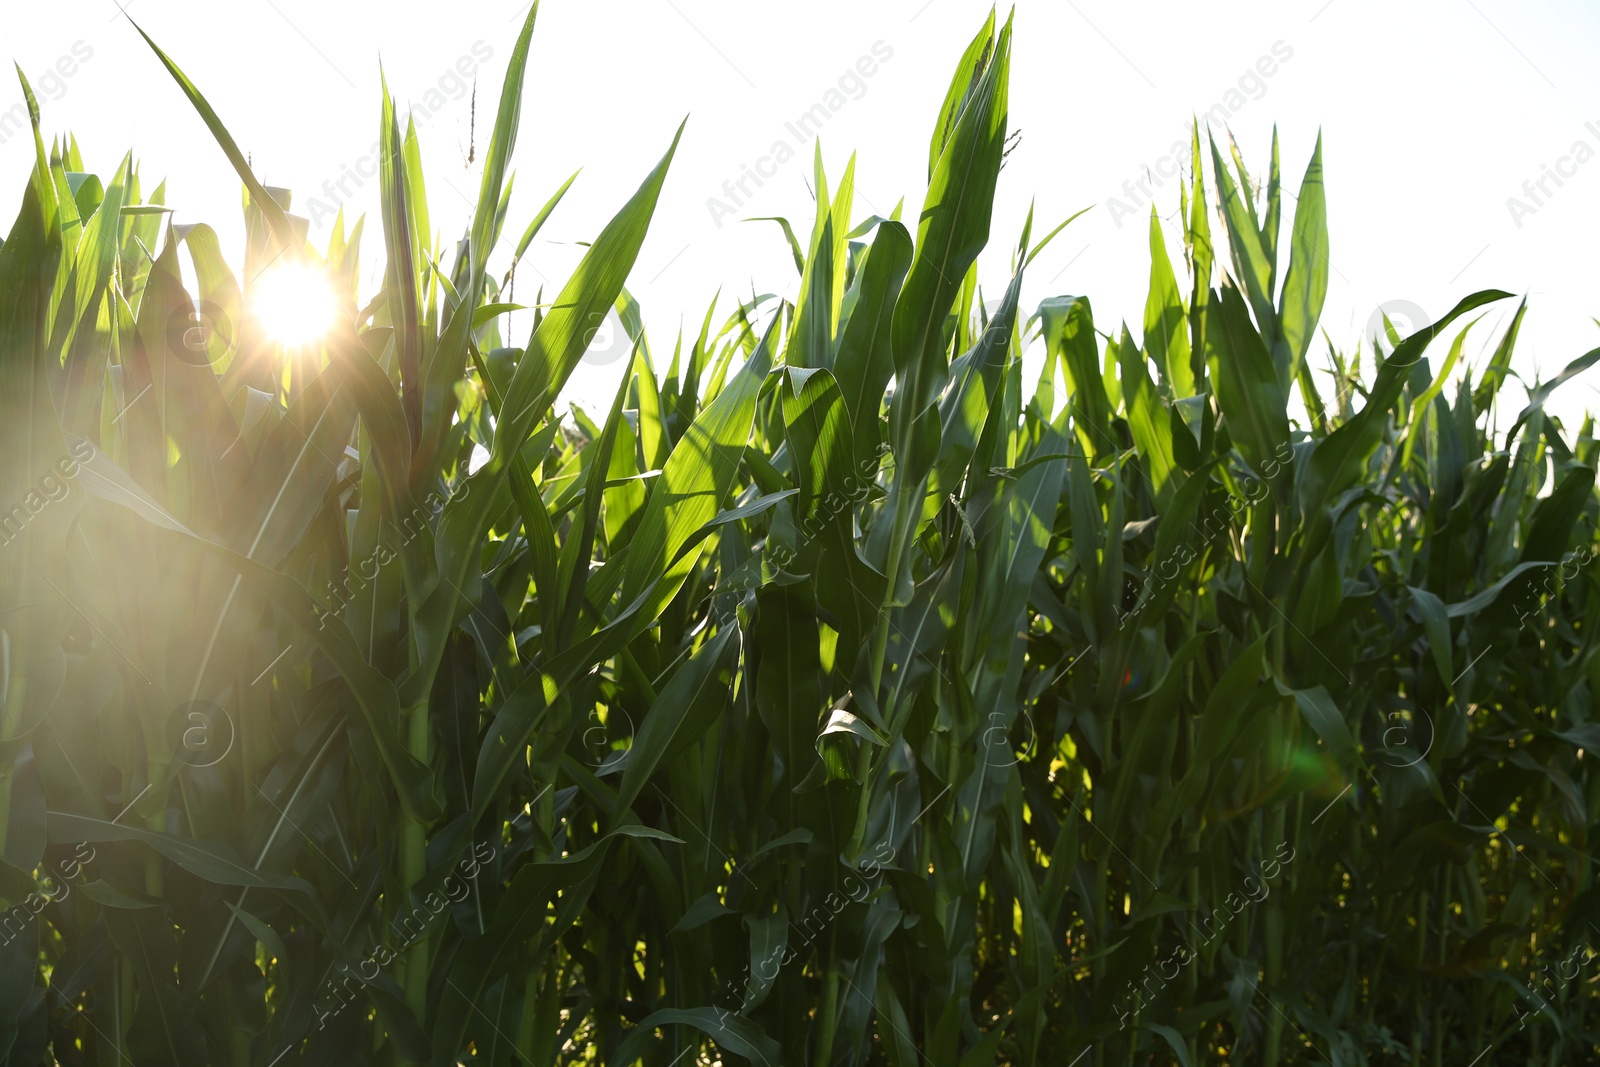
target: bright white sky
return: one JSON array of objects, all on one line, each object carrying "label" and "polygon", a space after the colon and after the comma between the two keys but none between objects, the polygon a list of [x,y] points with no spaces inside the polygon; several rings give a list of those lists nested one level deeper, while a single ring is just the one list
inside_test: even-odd
[{"label": "bright white sky", "polygon": [[[1010,125],[1023,136],[1001,178],[994,233],[981,264],[986,290],[998,296],[1030,199],[1037,199],[1036,236],[1085,205],[1095,209],[1071,225],[1031,268],[1024,304],[1058,293],[1089,293],[1103,330],[1126,317],[1138,335],[1148,272],[1147,196],[1124,191],[1167,153],[1191,114],[1233,103],[1229,122],[1254,173],[1264,172],[1272,124],[1280,127],[1285,187],[1296,189],[1320,127],[1324,135],[1333,271],[1323,327],[1347,350],[1380,304],[1403,300],[1436,317],[1469,291],[1494,286],[1531,297],[1515,369],[1548,377],[1600,342],[1600,261],[1594,240],[1600,233],[1600,6],[1575,0],[1247,0],[1224,5],[1096,0],[1017,0]],[[989,9],[977,0],[819,0],[785,5],[723,0],[546,0],[534,35],[508,234],[511,240],[572,170],[584,171],[519,270],[518,298],[529,301],[540,274],[557,290],[580,253],[658,159],[685,115],[690,121],[630,287],[641,302],[660,366],[680,325],[695,330],[714,291],[795,293],[799,282],[778,227],[739,218],[783,214],[808,231],[810,145],[785,128],[877,49],[874,73],[844,86],[850,97],[822,133],[831,177],[858,151],[857,216],[921,204],[930,128],[954,63]],[[299,215],[377,139],[380,56],[396,96],[418,108],[433,222],[450,246],[465,227],[506,63],[522,18],[520,1],[480,0],[441,6],[410,0],[134,0],[126,8],[207,94],[267,184],[294,188]],[[241,249],[240,184],[180,92],[111,0],[75,4],[68,30],[49,5],[7,5],[3,51],[34,79],[48,131],[74,131],[90,169],[106,175],[128,147],[137,150],[147,190],[165,176],[178,223],[209,221],[231,251]],[[728,218],[716,219],[707,204],[782,139],[800,151]],[[9,221],[31,161],[25,138],[0,142],[0,206]],[[368,267],[380,257],[376,181],[346,182],[351,214],[367,213]],[[622,364],[581,367],[573,393],[593,405],[607,402]],[[1599,373],[1569,383],[1555,408],[1566,414],[1599,405]],[[477,70],[479,166],[468,166],[470,93],[456,70]],[[1489,341],[1515,305],[1507,301],[1473,335]],[[1162,215],[1174,216],[1178,191],[1170,179],[1155,192]],[[1547,165],[1568,175],[1533,190]],[[1136,214],[1117,218],[1110,198],[1123,197]],[[1513,217],[1510,196],[1533,210]]]}]

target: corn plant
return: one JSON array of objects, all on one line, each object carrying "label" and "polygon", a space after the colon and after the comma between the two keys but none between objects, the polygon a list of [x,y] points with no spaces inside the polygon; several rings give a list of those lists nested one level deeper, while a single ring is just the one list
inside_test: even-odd
[{"label": "corn plant", "polygon": [[[510,57],[470,227],[450,249],[431,226],[416,128],[380,100],[382,290],[358,292],[362,220],[313,248],[289,190],[264,185],[198,87],[148,42],[245,185],[246,248],[231,262],[209,226],[174,227],[131,156],[101,179],[70,137],[47,143],[25,80],[37,157],[0,265],[0,1060],[7,1064],[497,1064],[1024,1065],[1596,1063],[1593,885],[1587,832],[1599,808],[1593,422],[1571,434],[1543,405],[1599,348],[1540,383],[1502,431],[1522,304],[1475,372],[1464,353],[1500,291],[1470,294],[1437,324],[1348,353],[1317,334],[1330,268],[1320,140],[1301,181],[1286,236],[1276,135],[1264,185],[1196,125],[1173,254],[1154,210],[1142,335],[1097,325],[1087,296],[1021,302],[1029,265],[1055,235],[1013,221],[1011,273],[987,299],[977,273],[1007,147],[1012,24],[990,16],[961,56],[933,122],[926,195],[915,224],[856,212],[853,162],[831,178],[817,146],[810,231],[781,219],[799,273],[795,298],[719,299],[663,361],[626,286],[678,146],[677,136],[559,290],[520,306],[488,261],[502,247],[521,260],[573,182],[555,191],[510,244],[511,173],[536,4]],[[287,345],[260,316],[258,294],[285,268],[321,277],[340,309],[324,335]],[[632,358],[603,417],[555,402],[610,312],[627,330]],[[1023,352],[1043,351],[1043,373],[1024,380]]]}]

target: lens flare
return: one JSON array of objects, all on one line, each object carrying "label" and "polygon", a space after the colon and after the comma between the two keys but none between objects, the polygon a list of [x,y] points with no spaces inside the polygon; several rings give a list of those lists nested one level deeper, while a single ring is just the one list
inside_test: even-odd
[{"label": "lens flare", "polygon": [[268,268],[251,286],[250,305],[255,318],[268,337],[284,346],[299,347],[319,341],[334,324],[338,306],[325,274],[311,266],[302,264],[282,264]]}]

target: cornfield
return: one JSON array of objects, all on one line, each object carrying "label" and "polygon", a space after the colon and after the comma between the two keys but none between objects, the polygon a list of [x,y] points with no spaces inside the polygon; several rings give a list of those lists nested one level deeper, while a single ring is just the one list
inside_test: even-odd
[{"label": "cornfield", "polygon": [[[431,228],[418,139],[385,88],[381,107],[382,291],[359,293],[361,221],[314,249],[288,190],[265,187],[201,91],[150,42],[244,182],[247,243],[237,272],[209,226],[171,226],[162,186],[146,191],[132,157],[95,176],[70,136],[47,143],[25,78],[37,159],[0,254],[0,1057],[6,1065],[551,1064],[976,1065],[1597,1063],[1597,894],[1587,832],[1600,816],[1600,603],[1594,422],[1565,428],[1543,405],[1599,348],[1504,406],[1524,303],[1470,368],[1466,342],[1507,292],[1473,292],[1430,328],[1345,352],[1319,333],[1329,253],[1320,140],[1286,218],[1276,136],[1263,181],[1196,124],[1173,243],[1154,209],[1142,341],[1071,294],[1020,306],[1028,265],[1056,232],[990,233],[1006,145],[1011,26],[991,16],[961,55],[932,125],[926,198],[914,221],[858,213],[852,176],[814,167],[815,219],[792,242],[799,296],[713,300],[697,333],[655,350],[627,283],[673,161],[676,138],[559,290],[519,305],[490,253],[524,254],[571,184],[557,190],[511,242],[510,174],[536,4],[509,61],[470,228],[451,248]],[[626,326],[632,359],[603,420],[555,401],[611,312]],[[259,317],[257,295],[286,269],[320,279],[340,309],[326,332],[286,344]],[[975,260],[992,238],[1013,249],[1010,277],[980,286]],[[1023,351],[1045,352],[1043,374],[1023,378]]]}]

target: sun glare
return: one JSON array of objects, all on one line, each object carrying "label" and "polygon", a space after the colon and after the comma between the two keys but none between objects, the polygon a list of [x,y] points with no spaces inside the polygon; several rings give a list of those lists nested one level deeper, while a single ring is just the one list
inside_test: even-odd
[{"label": "sun glare", "polygon": [[276,342],[292,347],[303,346],[317,341],[333,326],[338,309],[333,293],[324,274],[311,266],[300,264],[283,264],[269,268],[252,285],[251,306],[255,317],[266,334]]}]

